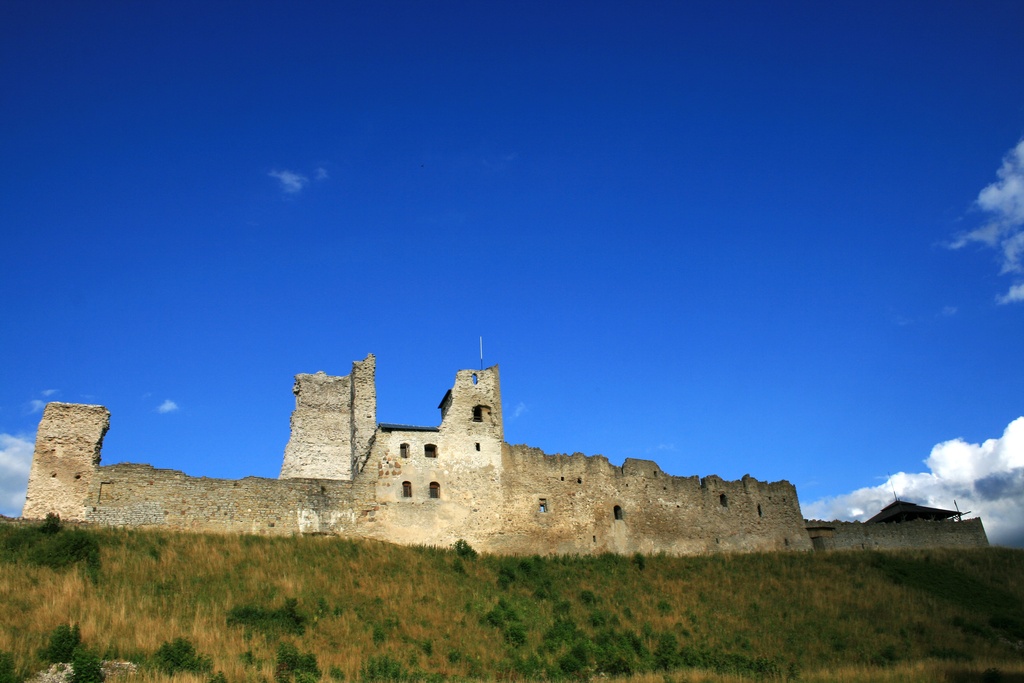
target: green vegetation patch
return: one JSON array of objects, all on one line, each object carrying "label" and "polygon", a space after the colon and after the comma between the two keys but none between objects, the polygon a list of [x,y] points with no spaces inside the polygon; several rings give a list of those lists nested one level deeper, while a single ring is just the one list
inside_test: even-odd
[{"label": "green vegetation patch", "polygon": [[154,665],[161,671],[167,674],[172,675],[179,673],[207,673],[212,670],[212,663],[209,657],[205,657],[197,652],[193,644],[187,638],[179,637],[173,641],[162,644],[152,658]]},{"label": "green vegetation patch", "polygon": [[226,623],[230,626],[242,626],[260,632],[269,637],[282,633],[286,634],[301,635],[305,632],[308,617],[298,610],[298,601],[293,598],[287,598],[283,606],[274,609],[256,605],[243,605],[234,607],[229,610]]},{"label": "green vegetation patch", "polygon": [[50,514],[44,523],[36,525],[0,525],[0,562],[29,564],[59,570],[75,565],[83,566],[91,580],[96,581],[100,567],[100,547],[96,535],[82,529],[64,527],[57,515]]}]

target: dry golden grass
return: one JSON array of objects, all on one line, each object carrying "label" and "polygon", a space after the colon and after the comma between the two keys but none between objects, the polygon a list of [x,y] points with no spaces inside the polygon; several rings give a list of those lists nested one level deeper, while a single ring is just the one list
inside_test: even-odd
[{"label": "dry golden grass", "polygon": [[[0,563],[0,650],[11,652],[21,670],[43,668],[37,656],[56,625],[78,623],[84,644],[109,656],[144,661],[164,643],[183,636],[231,681],[272,682],[278,642],[286,641],[315,654],[323,674],[356,681],[370,657],[389,656],[407,671],[461,678],[522,678],[525,671],[555,671],[567,648],[552,644],[549,630],[558,619],[569,620],[593,643],[600,633],[634,634],[640,648],[653,653],[665,634],[690,650],[777,662],[780,672],[799,671],[802,681],[977,680],[983,670],[996,666],[1007,676],[1021,674],[1021,654],[991,622],[1000,599],[1024,621],[1024,552],[1001,549],[896,553],[776,554],[673,558],[668,557],[504,558],[459,559],[452,551],[322,537],[276,538],[200,535],[139,530],[95,530],[101,545],[101,568],[95,583],[78,567],[56,570],[25,563]],[[278,608],[291,597],[311,620],[303,635],[270,634],[226,624],[229,611],[244,604]],[[506,634],[485,618],[501,598],[510,606],[522,628],[526,642],[517,648],[506,641]],[[678,670],[615,680],[650,681],[732,681],[740,678],[694,670]],[[919,582],[930,570],[963,578],[964,595],[945,595]],[[144,667],[137,681],[164,681],[168,678]],[[178,675],[175,681],[202,681],[206,677]],[[539,661],[540,670],[521,663],[532,656]]]}]

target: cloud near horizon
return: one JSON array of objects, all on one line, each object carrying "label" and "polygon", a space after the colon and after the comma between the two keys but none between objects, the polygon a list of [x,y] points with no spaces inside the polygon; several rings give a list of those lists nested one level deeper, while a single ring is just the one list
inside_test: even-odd
[{"label": "cloud near horizon", "polygon": [[[979,243],[987,247],[1001,250],[1002,262],[1000,274],[1013,274],[1019,277],[1024,273],[1024,138],[1006,154],[997,173],[998,180],[983,188],[979,193],[975,204],[990,217],[989,223],[961,235],[948,245],[950,249],[959,249],[973,243]],[[997,297],[997,303],[1002,304],[1024,301],[1024,281],[1014,283],[1006,294]]]},{"label": "cloud near horizon", "polygon": [[932,507],[952,509],[954,499],[961,510],[981,517],[990,541],[994,544],[1024,547],[1024,416],[1011,421],[1000,438],[989,439],[980,444],[972,444],[958,438],[935,445],[925,462],[930,472],[914,473],[899,472],[879,486],[861,488],[850,493],[823,499],[802,506],[804,515],[808,519],[865,521],[891,502],[894,488],[900,499]]},{"label": "cloud near horizon", "polygon": [[3,433],[0,437],[0,514],[15,517],[20,516],[24,504],[29,474],[34,447],[33,441],[26,438]]}]

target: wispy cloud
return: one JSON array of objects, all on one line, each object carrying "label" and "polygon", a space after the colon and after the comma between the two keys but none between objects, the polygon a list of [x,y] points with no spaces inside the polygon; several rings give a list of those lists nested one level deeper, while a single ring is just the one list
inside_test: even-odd
[{"label": "wispy cloud", "polygon": [[32,441],[27,438],[6,434],[0,434],[0,513],[9,516],[20,516],[25,499],[27,485],[34,445]]},{"label": "wispy cloud", "polygon": [[[1000,250],[1002,259],[1000,274],[1012,274],[1018,277],[1024,274],[1024,138],[1004,156],[1002,166],[997,171],[997,180],[981,190],[976,201],[977,207],[987,214],[988,222],[974,230],[958,235],[948,246],[952,249],[959,249],[974,243]],[[1016,282],[1005,295],[997,297],[997,302],[1001,304],[1024,301],[1024,282]]]},{"label": "wispy cloud", "polygon": [[318,181],[322,181],[328,179],[329,177],[328,171],[323,166],[316,168],[314,172],[314,179]]},{"label": "wispy cloud", "polygon": [[878,486],[862,488],[847,494],[818,500],[803,506],[804,516],[813,519],[867,520],[893,499],[893,488],[901,500],[952,510],[954,499],[960,509],[981,516],[990,540],[998,544],[1024,546],[1024,417],[1019,417],[1009,424],[1000,438],[989,439],[979,444],[969,443],[959,438],[935,445],[924,463],[930,471],[919,473],[897,473]]},{"label": "wispy cloud", "polygon": [[512,414],[512,418],[517,418],[524,414],[529,410],[525,403],[519,402],[515,407]]},{"label": "wispy cloud", "polygon": [[309,180],[306,176],[289,170],[271,170],[267,175],[278,180],[280,185],[281,190],[287,194],[297,194],[308,184]]},{"label": "wispy cloud", "polygon": [[157,407],[156,411],[161,414],[165,414],[179,410],[179,406],[173,401],[167,398],[161,405]]},{"label": "wispy cloud", "polygon": [[46,389],[48,390],[44,390],[40,393],[45,397],[49,397],[59,393],[60,389]]},{"label": "wispy cloud", "polygon": [[29,406],[28,413],[31,414],[41,413],[46,406],[47,402],[42,400],[34,399],[29,402]]}]

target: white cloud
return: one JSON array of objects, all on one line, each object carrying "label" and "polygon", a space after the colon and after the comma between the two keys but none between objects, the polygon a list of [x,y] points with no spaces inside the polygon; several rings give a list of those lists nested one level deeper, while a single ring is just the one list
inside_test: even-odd
[{"label": "white cloud", "polygon": [[[959,249],[973,243],[978,243],[990,248],[1000,249],[1002,257],[1001,274],[1024,273],[1024,138],[1005,156],[997,174],[998,180],[982,189],[975,204],[989,216],[989,223],[959,236],[947,246],[953,249]],[[998,302],[1002,304],[1024,300],[1024,295],[1020,291],[1024,283],[1016,283],[1007,294],[998,298]]]},{"label": "white cloud", "polygon": [[932,507],[952,509],[954,499],[960,509],[981,517],[991,542],[998,544],[1024,546],[1024,417],[1019,417],[1009,424],[1001,437],[975,445],[958,438],[935,445],[925,463],[930,471],[919,473],[897,473],[884,483],[831,498],[820,499],[803,507],[804,517],[816,519],[866,520],[892,501],[894,488],[900,499]]},{"label": "white cloud", "polygon": [[512,417],[517,418],[524,414],[529,410],[527,406],[523,402],[519,402],[515,407],[513,411]]},{"label": "white cloud", "polygon": [[268,176],[275,178],[280,182],[281,189],[288,194],[295,194],[301,191],[309,181],[307,177],[289,170],[273,170],[268,173]]},{"label": "white cloud", "polygon": [[1024,301],[1024,283],[1013,285],[1006,294],[1001,296],[997,297],[997,303],[1004,304],[1013,302]]},{"label": "white cloud", "polygon": [[59,393],[59,389],[48,389],[41,392],[41,393],[44,397],[48,397],[56,394]]},{"label": "white cloud", "polygon": [[179,407],[173,400],[167,399],[156,409],[158,413],[163,414],[178,411]]},{"label": "white cloud", "polygon": [[322,181],[328,179],[329,177],[327,170],[323,167],[317,167],[314,172],[314,177],[316,181]]},{"label": "white cloud", "polygon": [[41,413],[45,407],[47,402],[42,400],[34,399],[29,402],[29,414]]},{"label": "white cloud", "polygon": [[9,516],[20,516],[25,499],[27,484],[34,447],[33,441],[20,437],[7,434],[0,434],[0,513]]}]

